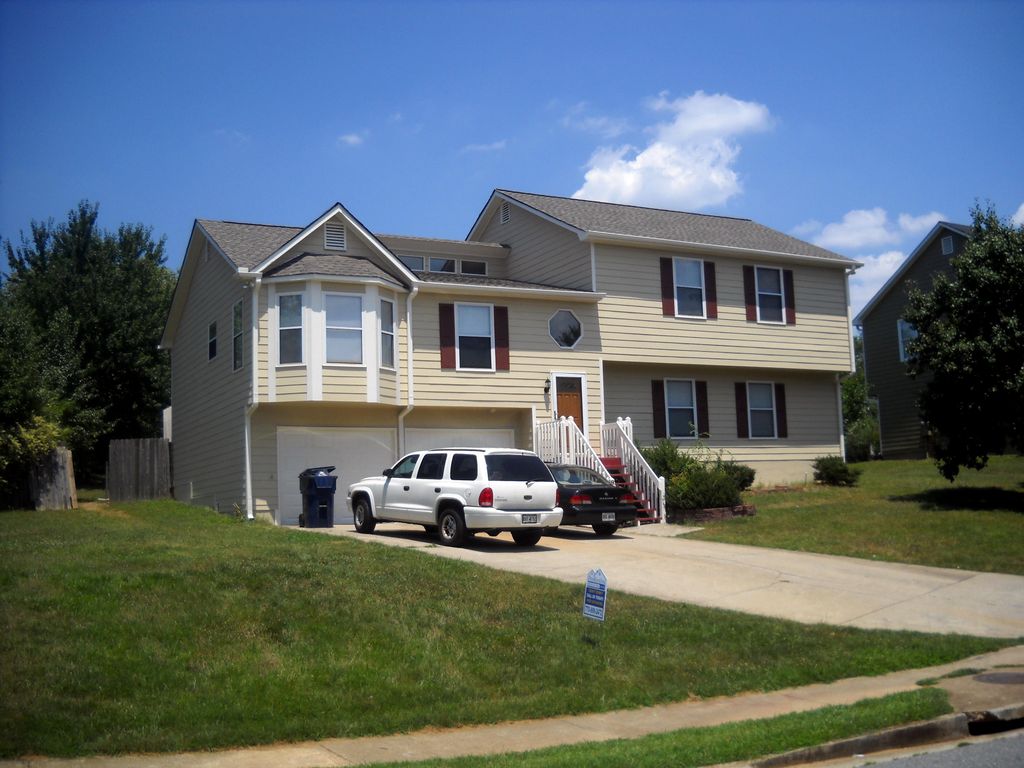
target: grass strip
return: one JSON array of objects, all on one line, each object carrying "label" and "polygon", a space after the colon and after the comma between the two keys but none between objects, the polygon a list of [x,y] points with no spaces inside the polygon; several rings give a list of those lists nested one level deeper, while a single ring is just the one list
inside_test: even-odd
[{"label": "grass strip", "polygon": [[864,701],[848,706],[832,706],[812,711],[704,728],[687,729],[635,739],[557,747],[525,753],[389,764],[394,768],[414,765],[419,768],[475,768],[482,765],[491,768],[558,768],[585,765],[591,768],[659,768],[670,765],[676,768],[687,768],[750,760],[865,734],[895,726],[934,718],[952,711],[945,692],[940,689],[923,689]]},{"label": "grass strip", "polygon": [[247,523],[172,502],[150,502],[93,511],[0,513],[0,723],[0,755],[46,754],[55,756],[180,751],[375,734],[637,707],[665,702],[777,689],[945,663],[1012,644],[1001,640],[807,625],[614,593],[598,641],[581,613],[582,587],[373,544]]},{"label": "grass strip", "polygon": [[744,493],[744,500],[758,508],[755,516],[703,523],[704,529],[688,536],[696,539],[977,571],[1024,575],[1024,482],[1024,456],[993,456],[984,471],[964,470],[953,484],[941,477],[932,461],[875,461],[855,465],[864,471],[856,487],[847,488],[807,485],[784,491]]}]

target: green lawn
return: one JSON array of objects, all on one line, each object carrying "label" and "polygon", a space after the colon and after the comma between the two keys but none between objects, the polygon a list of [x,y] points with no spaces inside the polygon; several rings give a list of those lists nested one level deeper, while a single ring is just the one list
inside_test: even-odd
[{"label": "green lawn", "polygon": [[994,456],[985,471],[964,470],[953,484],[941,477],[931,461],[881,461],[853,465],[864,470],[856,487],[849,488],[814,486],[787,491],[765,491],[744,493],[744,500],[757,506],[756,516],[710,523],[693,537],[707,540],[963,569],[1024,575],[1024,457]]},{"label": "green lawn", "polygon": [[771,689],[943,663],[1008,645],[998,640],[803,625],[613,593],[609,621],[598,627],[581,618],[582,586],[532,578],[382,545],[246,523],[170,501],[89,511],[0,513],[0,743],[0,757],[184,750],[379,733],[632,707],[660,702]]}]

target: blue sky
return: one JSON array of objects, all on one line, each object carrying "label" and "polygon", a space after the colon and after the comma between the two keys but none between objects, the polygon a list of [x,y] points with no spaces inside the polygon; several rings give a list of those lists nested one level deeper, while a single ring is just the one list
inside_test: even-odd
[{"label": "blue sky", "polygon": [[746,217],[866,262],[853,281],[855,312],[939,218],[965,223],[974,200],[990,200],[1002,215],[1024,218],[1023,2],[499,2],[145,2],[0,0],[0,237],[16,240],[32,219],[61,218],[82,198],[100,203],[102,226],[141,221],[167,237],[168,264],[177,270],[195,217],[302,226],[339,200],[374,232],[462,238],[495,187]]}]

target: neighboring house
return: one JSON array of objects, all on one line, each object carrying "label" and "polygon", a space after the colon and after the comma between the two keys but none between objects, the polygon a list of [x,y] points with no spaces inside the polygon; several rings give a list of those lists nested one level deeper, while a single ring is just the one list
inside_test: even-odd
[{"label": "neighboring house", "polygon": [[[704,443],[756,468],[761,483],[805,479],[815,456],[842,453],[839,376],[853,366],[847,279],[857,262],[747,220],[495,190],[464,241],[373,234],[339,203],[302,228],[196,220],[161,344],[171,350],[175,496],[193,503],[270,515],[277,523],[296,523],[300,505],[297,474],[307,466],[337,465],[339,494],[335,519],[342,519],[346,484],[388,466],[406,451],[432,446],[479,445],[532,448],[593,463],[597,453],[630,453],[629,432],[641,446],[669,436],[685,447]],[[577,443],[554,440],[554,418],[572,416]]]},{"label": "neighboring house", "polygon": [[906,374],[907,344],[917,333],[903,318],[907,302],[908,285],[912,283],[922,290],[929,290],[936,274],[950,271],[950,258],[960,253],[971,232],[971,226],[940,221],[928,234],[855,318],[854,324],[861,329],[864,343],[864,364],[866,379],[873,397],[878,400],[881,452],[884,458],[905,459],[924,458],[928,452],[926,428],[921,420],[917,406],[918,395],[927,381],[927,376],[913,379]]}]

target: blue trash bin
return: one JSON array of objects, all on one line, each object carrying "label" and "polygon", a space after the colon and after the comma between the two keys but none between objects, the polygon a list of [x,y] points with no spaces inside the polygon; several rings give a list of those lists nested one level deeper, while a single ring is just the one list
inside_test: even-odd
[{"label": "blue trash bin", "polygon": [[335,466],[306,468],[298,477],[303,500],[302,511],[299,522],[301,527],[314,528],[329,528],[334,526],[334,499],[337,481],[337,477],[329,474],[335,470]]}]

